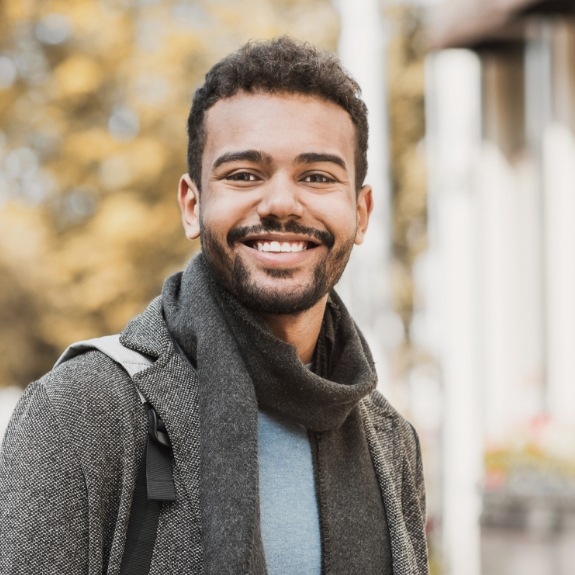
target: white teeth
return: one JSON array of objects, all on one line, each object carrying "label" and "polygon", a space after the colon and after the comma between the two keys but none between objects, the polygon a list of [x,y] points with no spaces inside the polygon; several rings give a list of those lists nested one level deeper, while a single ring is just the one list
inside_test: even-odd
[{"label": "white teeth", "polygon": [[297,252],[304,251],[307,247],[306,242],[286,242],[270,241],[272,242],[264,241],[266,242],[257,241],[256,246],[258,251],[266,252],[279,253]]}]

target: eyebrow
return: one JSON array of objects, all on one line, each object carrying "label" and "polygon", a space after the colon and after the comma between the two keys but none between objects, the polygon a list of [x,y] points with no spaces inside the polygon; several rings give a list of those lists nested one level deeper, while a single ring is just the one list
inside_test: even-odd
[{"label": "eyebrow", "polygon": [[335,164],[347,171],[347,167],[345,161],[339,156],[333,154],[321,153],[312,153],[303,153],[297,156],[294,162],[296,164],[309,164],[314,163],[327,162]]},{"label": "eyebrow", "polygon": [[256,163],[271,164],[272,160],[271,156],[263,152],[256,150],[243,150],[241,151],[224,153],[215,160],[211,169],[215,169],[224,164],[239,161],[246,161]]},{"label": "eyebrow", "polygon": [[[273,162],[272,157],[264,152],[257,150],[241,150],[243,151],[229,152],[225,153],[218,157],[213,164],[212,169],[216,169],[224,164],[239,161],[246,161],[254,163],[261,163],[269,165]],[[294,159],[294,164],[308,164],[324,162],[332,163],[346,170],[347,168],[345,161],[339,156],[333,154],[309,152],[300,154]]]}]

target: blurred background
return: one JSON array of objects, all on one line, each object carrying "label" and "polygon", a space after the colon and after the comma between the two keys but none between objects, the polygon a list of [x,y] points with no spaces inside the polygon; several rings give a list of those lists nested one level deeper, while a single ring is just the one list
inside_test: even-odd
[{"label": "blurred background", "polygon": [[568,575],[575,561],[575,3],[571,0],[245,0],[241,3],[230,0],[0,0],[0,435],[23,387],[47,371],[70,342],[118,331],[158,293],[166,275],[182,268],[197,246],[184,240],[175,199],[178,179],[185,170],[185,124],[192,94],[210,65],[249,39],[287,34],[337,52],[361,85],[370,111],[370,173],[377,203],[366,244],[355,251],[339,289],[367,336],[376,357],[382,392],[415,424],[423,443],[428,495],[428,527],[433,575]]}]

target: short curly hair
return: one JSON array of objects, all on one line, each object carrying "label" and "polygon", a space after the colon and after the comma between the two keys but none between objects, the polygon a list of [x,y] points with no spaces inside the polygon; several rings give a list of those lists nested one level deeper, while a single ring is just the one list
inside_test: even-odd
[{"label": "short curly hair", "polygon": [[368,136],[367,107],[361,98],[361,90],[358,84],[344,69],[336,56],[332,53],[320,51],[308,43],[298,43],[287,36],[267,41],[249,42],[214,65],[206,75],[204,84],[196,90],[187,123],[188,137],[187,163],[189,175],[199,189],[201,185],[201,165],[206,136],[205,125],[205,112],[221,99],[229,98],[240,92],[261,92],[277,94],[304,94],[318,97],[336,104],[348,112],[354,125],[356,140],[355,147],[356,189],[360,189],[366,177]]}]

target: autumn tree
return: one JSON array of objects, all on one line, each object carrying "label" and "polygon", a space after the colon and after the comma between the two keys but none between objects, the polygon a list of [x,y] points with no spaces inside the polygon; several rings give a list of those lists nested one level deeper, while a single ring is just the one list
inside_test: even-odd
[{"label": "autumn tree", "polygon": [[192,94],[211,64],[247,40],[288,34],[334,50],[337,36],[337,19],[329,0],[251,0],[240,3],[225,0],[184,2],[176,0],[27,0],[0,0],[0,346],[0,385],[24,384],[48,370],[60,351],[72,341],[118,331],[159,292],[164,277],[183,266],[194,249],[183,237],[175,197],[179,177],[186,169],[185,124]]}]

